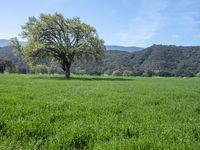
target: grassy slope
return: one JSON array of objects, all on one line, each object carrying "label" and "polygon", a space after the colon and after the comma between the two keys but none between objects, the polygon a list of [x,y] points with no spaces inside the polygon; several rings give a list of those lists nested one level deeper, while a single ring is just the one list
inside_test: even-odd
[{"label": "grassy slope", "polygon": [[93,78],[91,77],[75,77],[69,80],[64,80],[60,77],[47,78],[28,75],[0,75],[0,149],[22,148],[37,149],[91,149],[146,149],[150,148],[155,149],[200,149],[200,79],[194,78],[126,78],[102,77]]}]

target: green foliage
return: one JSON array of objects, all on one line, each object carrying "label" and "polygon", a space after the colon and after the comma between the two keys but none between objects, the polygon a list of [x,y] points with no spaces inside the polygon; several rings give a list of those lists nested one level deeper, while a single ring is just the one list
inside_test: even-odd
[{"label": "green foliage", "polygon": [[82,75],[86,75],[87,74],[86,70],[82,70],[84,69],[80,70],[79,69],[76,73],[75,71],[75,74]]},{"label": "green foliage", "polygon": [[200,77],[200,72],[196,74],[196,77]]},{"label": "green foliage", "polygon": [[44,58],[48,56],[55,59],[61,65],[64,72],[65,72],[66,78],[69,78],[70,74],[70,67],[74,60],[79,60],[83,59],[88,60],[93,58],[98,61],[102,59],[104,54],[104,41],[98,37],[95,29],[89,25],[84,23],[78,18],[66,19],[62,14],[56,13],[52,15],[48,14],[40,14],[40,18],[30,17],[26,24],[22,26],[22,37],[28,40],[26,46],[20,46],[18,40],[15,38],[11,39],[12,47],[22,53],[25,58],[26,62],[32,66],[34,62],[38,62],[39,59]]},{"label": "green foliage", "polygon": [[146,77],[150,77],[153,76],[154,73],[151,71],[147,71],[143,72],[142,76]]},{"label": "green foliage", "polygon": [[47,75],[48,71],[47,66],[45,65],[36,65],[36,67],[35,65],[33,69],[32,67],[30,71],[32,72],[30,73],[34,73],[39,74],[39,73],[44,74],[46,73]]},{"label": "green foliage", "polygon": [[13,52],[15,55],[16,56],[20,56],[24,57],[24,55],[22,47],[20,43],[16,37],[10,39],[10,44],[12,48]]},{"label": "green foliage", "polygon": [[124,72],[123,70],[123,76],[132,76],[133,75],[132,71],[125,70]]},{"label": "green foliage", "polygon": [[122,76],[123,74],[123,72],[119,70],[116,70],[112,72],[112,75],[115,76]]},{"label": "green foliage", "polygon": [[200,149],[200,122],[199,118],[200,112],[200,103],[199,99],[200,95],[200,78],[171,78],[109,77],[74,76],[69,80],[64,80],[63,76],[31,75],[0,75],[0,149],[97,149],[182,149]]}]

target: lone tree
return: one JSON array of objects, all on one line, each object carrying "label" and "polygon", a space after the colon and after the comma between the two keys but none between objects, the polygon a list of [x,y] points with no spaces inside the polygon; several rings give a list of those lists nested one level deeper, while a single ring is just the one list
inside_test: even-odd
[{"label": "lone tree", "polygon": [[99,61],[103,59],[104,53],[104,41],[98,37],[95,29],[89,25],[84,23],[78,18],[66,19],[60,13],[56,13],[52,15],[48,14],[41,14],[38,19],[34,17],[30,17],[27,23],[22,26],[22,32],[21,37],[27,39],[27,44],[23,46],[20,45],[16,37],[11,40],[11,44],[13,48],[18,50],[21,55],[25,57],[25,60],[30,61],[34,61],[32,60],[38,61],[38,59],[43,58],[47,56],[53,58],[58,61],[62,68],[65,73],[65,77],[68,78],[70,77],[70,68],[73,61],[82,59],[89,60],[89,58],[96,59],[94,60]]}]

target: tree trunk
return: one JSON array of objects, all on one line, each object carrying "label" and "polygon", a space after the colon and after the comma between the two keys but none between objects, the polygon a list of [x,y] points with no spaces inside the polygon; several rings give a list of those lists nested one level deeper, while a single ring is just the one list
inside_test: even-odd
[{"label": "tree trunk", "polygon": [[65,77],[66,79],[70,78],[70,71],[69,70],[65,70]]},{"label": "tree trunk", "polygon": [[5,66],[4,65],[0,65],[0,73],[2,73],[3,74],[5,70]]},{"label": "tree trunk", "polygon": [[70,69],[71,65],[69,64],[65,64],[65,70],[64,68],[65,78],[68,79],[70,78]]}]

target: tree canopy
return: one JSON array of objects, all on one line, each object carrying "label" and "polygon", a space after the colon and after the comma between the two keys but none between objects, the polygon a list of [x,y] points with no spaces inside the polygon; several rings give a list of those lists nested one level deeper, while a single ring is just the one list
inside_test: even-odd
[{"label": "tree canopy", "polygon": [[33,17],[29,17],[29,20],[22,27],[22,32],[21,37],[27,39],[27,45],[21,46],[16,38],[12,39],[11,44],[13,48],[18,50],[20,54],[24,56],[26,60],[31,62],[38,61],[38,59],[43,58],[47,56],[54,59],[59,62],[62,68],[65,73],[65,77],[68,78],[70,77],[70,67],[74,60],[83,60],[83,59],[87,60],[91,58],[97,61],[101,60],[104,55],[104,40],[100,39],[94,27],[82,22],[79,17],[68,19],[64,18],[64,16],[58,13],[52,14],[54,15],[48,14],[41,14],[39,18]]}]

